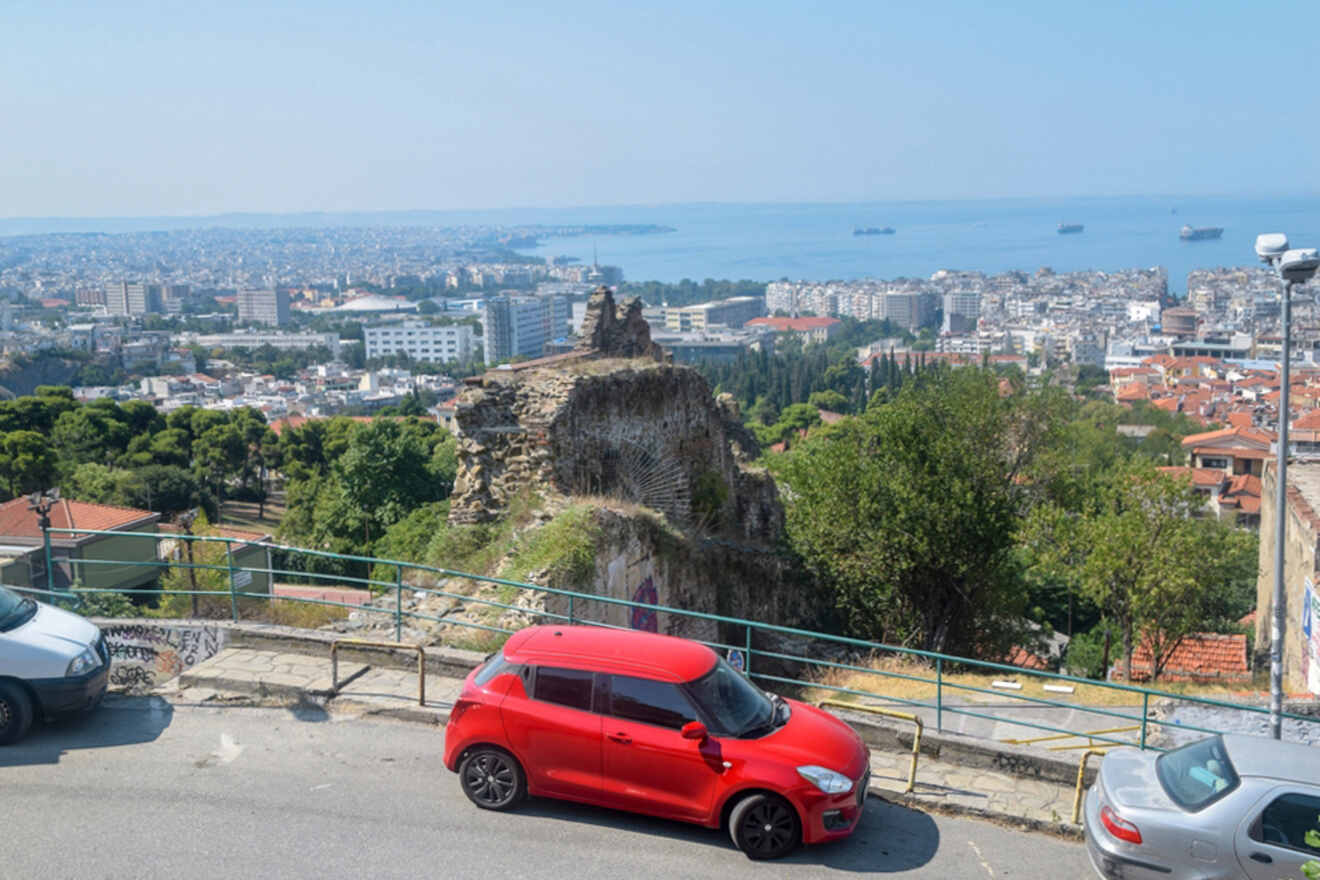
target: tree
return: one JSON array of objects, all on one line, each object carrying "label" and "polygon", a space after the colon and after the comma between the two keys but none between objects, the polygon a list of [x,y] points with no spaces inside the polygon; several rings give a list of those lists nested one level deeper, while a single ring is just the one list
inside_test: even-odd
[{"label": "tree", "polygon": [[1124,678],[1131,680],[1133,649],[1142,642],[1153,657],[1152,679],[1157,678],[1170,657],[1186,636],[1199,631],[1227,628],[1252,605],[1256,568],[1256,537],[1211,520],[1193,517],[1204,505],[1188,481],[1161,473],[1148,463],[1138,459],[1114,469],[1095,495],[1089,509],[1079,512],[1046,505],[1033,512],[1024,533],[1037,554],[1037,565],[1074,578],[1082,594],[1097,605],[1121,634]]},{"label": "tree", "polygon": [[1019,564],[1014,551],[1018,517],[1027,489],[1020,481],[1049,436],[1051,411],[1026,391],[1001,396],[997,374],[966,368],[930,372],[925,382],[908,384],[891,403],[874,405],[860,417],[844,421],[830,431],[814,433],[787,455],[775,458],[773,468],[786,486],[786,523],[790,542],[832,595],[851,635],[916,645],[928,650],[968,653],[999,652],[1015,634],[1023,604]]},{"label": "tree", "polygon": [[238,429],[228,424],[219,424],[209,428],[197,438],[193,448],[194,455],[193,466],[199,480],[211,487],[218,503],[224,501],[226,480],[240,471],[246,455],[246,445]]},{"label": "tree", "polygon": [[28,430],[17,430],[4,434],[0,441],[0,472],[5,480],[10,497],[48,488],[54,483],[57,457],[46,438],[39,433]]}]

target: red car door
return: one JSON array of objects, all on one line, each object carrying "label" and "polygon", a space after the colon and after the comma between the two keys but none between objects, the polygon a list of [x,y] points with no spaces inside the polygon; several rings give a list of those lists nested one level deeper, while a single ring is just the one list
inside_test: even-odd
[{"label": "red car door", "polygon": [[603,722],[603,793],[607,804],[624,809],[687,821],[704,821],[710,812],[723,767],[717,742],[708,738],[704,743],[681,737],[681,725],[699,718],[684,694],[672,683],[612,674],[602,690],[607,709]]},{"label": "red car door", "polygon": [[602,771],[602,717],[592,711],[594,672],[543,666],[531,673],[531,696],[527,698],[508,696],[501,705],[505,729],[514,752],[524,765],[531,792],[593,803],[600,803]]}]

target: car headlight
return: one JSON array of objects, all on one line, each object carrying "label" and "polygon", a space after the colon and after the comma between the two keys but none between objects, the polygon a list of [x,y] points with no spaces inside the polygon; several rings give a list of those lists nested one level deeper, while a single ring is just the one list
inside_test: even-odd
[{"label": "car headlight", "polygon": [[66,676],[76,676],[97,668],[100,664],[100,658],[91,646],[85,648],[80,654],[71,661],[66,671]]},{"label": "car headlight", "polygon": [[837,772],[815,765],[805,765],[797,768],[797,772],[823,792],[829,794],[841,794],[849,792],[852,788],[853,782],[847,777]]}]

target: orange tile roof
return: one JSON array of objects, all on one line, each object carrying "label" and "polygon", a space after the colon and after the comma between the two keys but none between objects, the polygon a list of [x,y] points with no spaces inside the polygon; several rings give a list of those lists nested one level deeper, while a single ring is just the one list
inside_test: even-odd
[{"label": "orange tile roof", "polygon": [[1141,383],[1134,382],[1120,388],[1115,394],[1115,400],[1119,402],[1142,400],[1148,400],[1150,396],[1148,387]]},{"label": "orange tile roof", "polygon": [[1251,412],[1241,411],[1237,411],[1228,413],[1227,419],[1231,427],[1236,428],[1251,428],[1253,423],[1253,418]]},{"label": "orange tile roof", "polygon": [[1011,650],[1008,657],[1004,662],[1010,665],[1028,669],[1048,671],[1050,667],[1042,658],[1020,646],[1014,646]]},{"label": "orange tile roof", "polygon": [[1270,433],[1249,428],[1235,426],[1214,431],[1190,435],[1184,438],[1181,445],[1185,448],[1201,446],[1208,442],[1221,439],[1232,438],[1240,439],[1252,443],[1260,444],[1267,447],[1273,443],[1274,436]]},{"label": "orange tile roof", "polygon": [[[1173,651],[1160,673],[1160,678],[1166,681],[1220,679],[1238,680],[1251,678],[1251,672],[1247,662],[1246,636],[1242,634],[1199,633],[1185,637]],[[1132,660],[1133,680],[1143,680],[1150,678],[1153,660],[1148,642],[1143,639],[1134,649]]]},{"label": "orange tile roof", "polygon": [[[133,524],[148,524],[160,515],[150,511],[97,504],[62,498],[53,505],[49,514],[51,528],[103,530],[117,530]],[[28,497],[21,496],[0,505],[0,537],[43,538],[36,511],[28,508]],[[64,534],[52,536],[57,539],[81,536]]]},{"label": "orange tile roof", "polygon": [[1316,409],[1308,412],[1296,419],[1292,423],[1292,427],[1300,429],[1320,429],[1320,409]]},{"label": "orange tile roof", "polygon": [[1195,468],[1183,466],[1163,466],[1156,469],[1161,472],[1173,476],[1185,476],[1190,478],[1194,486],[1198,488],[1212,488],[1222,485],[1227,477],[1222,470],[1211,468]]}]

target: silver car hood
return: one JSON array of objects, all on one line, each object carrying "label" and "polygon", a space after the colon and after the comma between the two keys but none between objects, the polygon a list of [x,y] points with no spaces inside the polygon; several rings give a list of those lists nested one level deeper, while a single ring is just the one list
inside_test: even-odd
[{"label": "silver car hood", "polygon": [[1155,762],[1158,757],[1156,753],[1129,748],[1121,748],[1105,754],[1099,773],[1107,797],[1115,806],[1173,810],[1177,808],[1167,795],[1157,777]]}]

